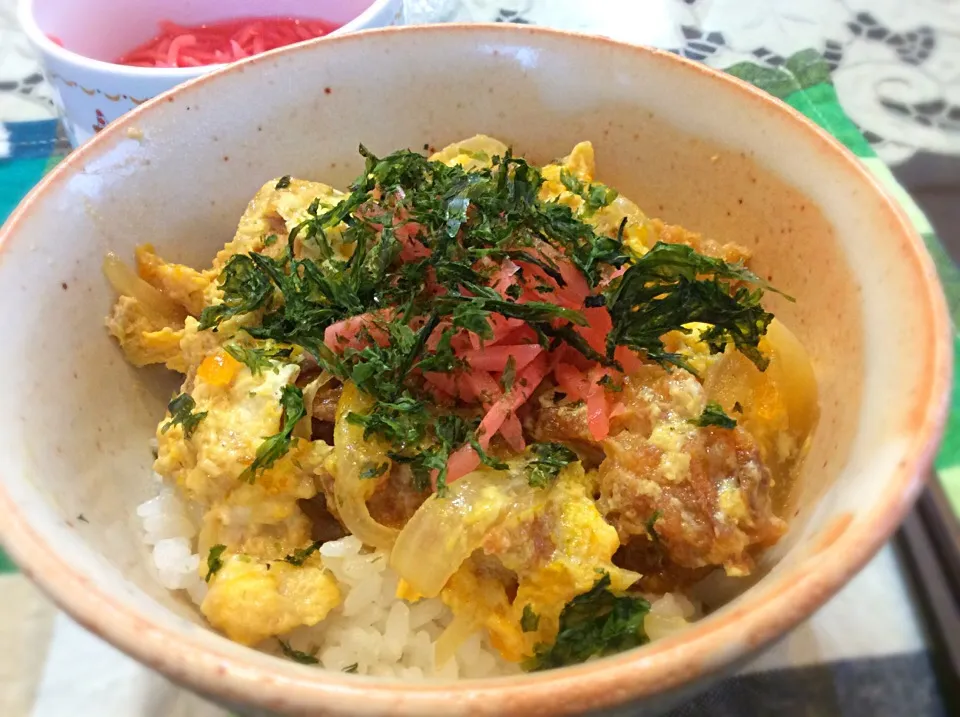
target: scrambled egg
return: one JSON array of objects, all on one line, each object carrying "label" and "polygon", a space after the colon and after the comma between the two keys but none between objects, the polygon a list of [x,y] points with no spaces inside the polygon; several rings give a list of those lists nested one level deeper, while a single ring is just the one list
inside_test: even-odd
[{"label": "scrambled egg", "polygon": [[301,625],[313,625],[340,602],[335,580],[318,565],[295,567],[280,560],[311,541],[311,524],[296,502],[313,497],[324,472],[324,463],[332,449],[323,442],[298,441],[286,454],[249,484],[241,478],[265,438],[281,430],[280,390],[294,379],[300,368],[290,364],[256,375],[221,349],[207,356],[194,371],[192,395],[196,411],[206,414],[188,437],[182,426],[162,424],[157,431],[158,450],[155,471],[176,481],[187,496],[205,507],[198,547],[202,557],[215,545],[224,545],[229,552],[223,568],[210,576],[210,588],[200,608],[211,624],[223,630],[231,639],[251,644]]},{"label": "scrambled egg", "polygon": [[[638,256],[645,254],[656,242],[657,238],[649,220],[635,203],[624,197],[617,195],[609,204],[592,210],[580,193],[572,192],[568,185],[574,186],[579,182],[588,196],[591,189],[606,190],[604,185],[594,184],[595,164],[594,150],[591,142],[581,142],[576,145],[568,156],[543,168],[544,181],[540,191],[540,199],[544,201],[556,201],[569,207],[585,222],[592,225],[598,233],[616,237],[620,236],[626,245]],[[621,235],[620,228],[623,222],[623,230]]]},{"label": "scrambled egg", "polygon": [[221,499],[238,484],[240,475],[253,460],[264,437],[276,434],[280,430],[281,412],[279,401],[281,390],[299,370],[295,365],[286,365],[274,372],[266,371],[255,377],[250,370],[224,352],[217,352],[204,359],[196,371],[191,395],[196,403],[196,411],[207,414],[187,441],[182,425],[163,426],[157,432],[158,456],[155,468],[161,475],[172,477],[191,499],[210,504]]},{"label": "scrambled egg", "polygon": [[123,348],[128,361],[135,366],[140,367],[151,364],[162,363],[175,370],[186,371],[185,367],[180,358],[180,343],[183,336],[183,329],[175,329],[168,325],[168,318],[151,313],[141,302],[131,296],[120,296],[106,322],[108,330],[118,341]]},{"label": "scrambled egg", "polygon": [[[279,256],[287,247],[285,239],[291,230],[308,216],[308,208],[316,200],[321,208],[329,208],[336,205],[345,197],[343,193],[325,184],[297,179],[284,178],[290,183],[285,187],[278,188],[279,180],[274,179],[264,185],[248,206],[240,221],[235,237],[216,256],[213,263],[213,276],[217,275],[230,258],[236,254],[256,252],[273,257]],[[296,247],[299,255],[303,250],[303,243],[298,241]]]},{"label": "scrambled egg", "polygon": [[440,596],[458,617],[464,617],[487,629],[493,644],[505,659],[519,661],[532,655],[537,644],[551,644],[556,638],[561,610],[573,598],[591,589],[604,572],[610,574],[612,590],[625,591],[639,576],[612,564],[612,558],[620,543],[615,529],[604,520],[592,498],[594,481],[577,462],[565,469],[548,492],[546,500],[533,508],[511,515],[486,536],[482,550],[486,555],[496,557],[502,566],[516,575],[516,594],[511,600],[501,573],[486,570],[483,562],[467,561],[451,579]]},{"label": "scrambled egg", "polygon": [[241,555],[236,555],[229,558],[218,572],[202,605],[202,611],[212,624],[224,631],[229,638],[243,644],[253,645],[268,637],[285,633],[301,625],[313,626],[322,620],[340,601],[340,592],[334,579],[319,564],[306,564],[299,568],[282,562],[266,563],[258,562]]},{"label": "scrambled egg", "polygon": [[[287,187],[277,189],[278,180],[274,179],[264,185],[249,204],[242,217],[235,235],[216,256],[211,269],[201,272],[181,264],[165,262],[149,244],[139,247],[135,253],[138,277],[184,310],[188,316],[159,313],[135,296],[124,295],[119,298],[106,322],[108,330],[119,342],[130,362],[136,366],[161,363],[181,373],[186,373],[222,343],[231,338],[244,324],[244,317],[225,321],[216,333],[198,331],[196,319],[205,307],[218,303],[223,296],[216,280],[227,261],[236,254],[255,252],[276,257],[286,249],[285,236],[308,215],[308,209],[315,200],[322,209],[334,206],[346,195],[322,183],[291,179]],[[299,255],[309,254],[308,250],[298,239],[296,249]]]},{"label": "scrambled egg", "polygon": [[[323,184],[294,180],[281,190],[274,179],[260,190],[244,214],[234,239],[219,252],[211,269],[203,272],[161,259],[148,244],[136,250],[137,275],[184,311],[164,314],[148,303],[149,297],[120,296],[106,324],[134,366],[159,363],[186,375],[182,391],[194,401],[193,411],[205,416],[189,433],[168,415],[158,426],[156,472],[174,482],[204,509],[197,549],[201,557],[200,573],[209,579],[209,589],[200,609],[212,624],[235,640],[248,645],[321,620],[341,601],[336,582],[316,559],[297,567],[281,560],[311,542],[311,522],[297,504],[316,495],[318,484],[329,477],[324,464],[333,449],[322,441],[296,440],[290,451],[250,483],[240,479],[265,439],[281,430],[280,391],[296,379],[300,367],[290,363],[254,373],[221,348],[227,343],[241,341],[238,332],[248,319],[241,317],[224,321],[217,332],[200,331],[197,319],[205,307],[219,302],[222,295],[216,280],[226,261],[237,252],[278,253],[286,248],[285,236],[306,216],[308,207],[316,198],[322,206],[332,206],[345,195]],[[223,546],[223,567],[208,576],[207,556],[214,546]]]}]

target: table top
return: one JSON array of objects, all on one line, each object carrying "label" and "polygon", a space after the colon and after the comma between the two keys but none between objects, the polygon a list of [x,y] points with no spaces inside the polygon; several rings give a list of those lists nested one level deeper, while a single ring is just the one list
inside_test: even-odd
[{"label": "table top", "polygon": [[[721,68],[744,60],[778,68],[792,52],[813,47],[827,59],[843,107],[876,151],[924,207],[954,257],[960,256],[960,19],[960,4],[943,0],[806,0],[595,0],[589,4],[575,0],[410,0],[411,6],[439,6],[444,19],[529,23],[599,33],[623,40],[659,46]],[[747,715],[779,711],[785,715],[955,715],[925,624],[895,548],[889,545],[842,591],[819,612],[742,671],[675,714]],[[96,715],[222,717],[228,713],[180,689],[96,639],[53,608],[23,577],[0,574],[0,645],[0,704],[10,706],[3,714],[50,717]],[[14,21],[14,0],[0,0],[0,158],[10,155],[12,123],[55,118],[50,90]]]}]

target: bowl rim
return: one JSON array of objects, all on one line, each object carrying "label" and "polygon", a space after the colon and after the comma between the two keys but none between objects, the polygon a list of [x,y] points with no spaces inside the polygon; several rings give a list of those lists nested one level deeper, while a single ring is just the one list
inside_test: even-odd
[{"label": "bowl rim", "polygon": [[222,643],[199,638],[156,624],[135,609],[117,601],[70,566],[35,532],[1,480],[0,489],[0,539],[26,575],[83,626],[138,660],[203,694],[292,714],[316,713],[343,715],[404,714],[448,715],[456,711],[490,714],[563,714],[606,707],[679,691],[684,686],[743,659],[800,623],[842,587],[886,542],[919,494],[931,465],[947,417],[953,369],[953,335],[944,297],[932,259],[906,214],[868,169],[841,143],[791,107],[742,80],[668,52],[598,36],[534,26],[492,23],[449,24],[380,28],[314,40],[261,54],[203,75],[158,96],[108,125],[98,136],[69,155],[28,194],[0,230],[1,252],[39,201],[89,159],[97,156],[156,106],[194,92],[204,83],[287,53],[312,52],[320,43],[364,42],[369,38],[403,32],[428,38],[436,34],[496,34],[516,43],[535,37],[618,48],[708,78],[761,111],[780,114],[808,138],[810,146],[830,156],[836,171],[845,173],[878,198],[891,232],[921,286],[917,301],[934,340],[920,357],[929,380],[915,398],[909,415],[916,416],[904,457],[890,472],[874,508],[833,535],[822,551],[805,557],[762,596],[746,593],[735,611],[699,622],[677,635],[640,648],[576,666],[516,676],[441,682],[409,683],[336,673],[279,661],[263,666],[261,653],[240,649],[222,637]]},{"label": "bowl rim", "polygon": [[[82,67],[88,70],[106,73],[128,79],[147,79],[154,80],[165,78],[179,83],[220,69],[237,63],[218,63],[197,67],[175,68],[156,68],[125,65],[92,58],[70,50],[55,43],[41,30],[34,16],[34,5],[37,0],[19,0],[17,14],[20,25],[30,41],[41,53],[50,55],[62,62]],[[371,0],[370,4],[359,14],[347,23],[337,28],[323,37],[330,37],[362,30],[374,15],[379,12],[386,6],[397,3],[397,0]],[[315,38],[310,40],[295,43],[286,47],[297,46],[322,38]]]}]

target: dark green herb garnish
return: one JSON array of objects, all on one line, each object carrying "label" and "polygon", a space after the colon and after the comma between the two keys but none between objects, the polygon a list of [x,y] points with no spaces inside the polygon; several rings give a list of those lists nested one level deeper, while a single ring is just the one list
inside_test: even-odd
[{"label": "dark green herb garnish", "polygon": [[395,402],[380,402],[371,413],[363,415],[355,413],[347,414],[347,421],[364,428],[364,436],[367,438],[378,435],[383,437],[394,446],[402,447],[419,445],[427,437],[429,427],[428,422],[430,418],[424,403],[408,396],[402,396]]},{"label": "dark green herb garnish", "polygon": [[585,212],[589,215],[611,204],[618,197],[618,192],[614,189],[610,188],[598,183],[594,183],[590,187],[587,192],[585,199]]},{"label": "dark green herb garnish", "polygon": [[508,392],[512,390],[516,376],[516,361],[513,355],[508,357],[506,365],[501,376],[500,382],[504,392]]},{"label": "dark green herb garnish", "polygon": [[291,436],[297,422],[306,415],[302,391],[295,386],[285,385],[282,390],[280,404],[283,410],[283,427],[278,433],[265,439],[258,449],[253,463],[241,473],[240,478],[252,484],[258,475],[269,468],[289,450],[292,440]]},{"label": "dark green herb garnish", "polygon": [[306,547],[298,549],[283,558],[284,561],[296,566],[302,566],[307,559],[321,547],[322,543],[321,541],[317,541]]},{"label": "dark green herb garnish", "polygon": [[202,311],[199,321],[199,330],[217,328],[222,321],[231,317],[260,309],[273,294],[273,287],[269,277],[260,270],[254,255],[234,255],[226,264],[219,278],[219,286],[223,293],[222,303],[207,307]]},{"label": "dark green herb garnish", "polygon": [[292,648],[289,643],[278,638],[278,642],[284,655],[288,658],[300,664],[318,664],[318,659],[312,655]]},{"label": "dark green herb garnish", "polygon": [[743,414],[743,408],[739,401],[738,401],[734,403],[732,410],[737,413]]},{"label": "dark green herb garnish", "polygon": [[565,319],[577,325],[586,325],[586,320],[580,312],[547,302],[529,302],[521,304],[506,300],[489,289],[472,283],[464,285],[473,295],[450,295],[437,299],[437,305],[444,308],[452,307],[453,324],[455,328],[465,328],[485,338],[493,338],[487,320],[492,312],[508,318],[521,319],[531,325],[548,323],[556,319]]},{"label": "dark green herb garnish", "polygon": [[345,673],[353,674],[357,673],[358,669],[358,663],[353,663],[348,665],[341,670]]},{"label": "dark green herb garnish", "polygon": [[600,209],[609,205],[618,195],[617,191],[602,184],[598,183],[587,185],[563,169],[561,173],[561,181],[567,190],[579,196],[584,199],[584,215],[590,216]]},{"label": "dark green herb garnish", "polygon": [[264,240],[264,246],[267,247],[271,246],[278,241],[278,236],[275,234],[269,234]]},{"label": "dark green herb garnish", "polygon": [[168,404],[167,409],[171,416],[171,420],[164,424],[160,433],[166,433],[173,425],[181,425],[185,437],[189,438],[203,419],[207,416],[207,411],[194,413],[195,401],[191,396],[184,393],[173,398]]},{"label": "dark green herb garnish", "polygon": [[491,455],[484,450],[475,436],[471,435],[468,439],[468,441],[480,458],[481,463],[496,470],[508,470],[508,464]]},{"label": "dark green herb garnish", "polygon": [[714,426],[726,429],[731,429],[735,428],[737,424],[736,420],[727,415],[720,404],[714,401],[708,401],[700,417],[695,419],[691,419],[691,423],[697,426],[702,427]]},{"label": "dark green herb garnish", "polygon": [[523,632],[534,632],[539,628],[540,616],[532,609],[531,605],[526,604],[523,610],[520,623]]},{"label": "dark green herb garnish", "polygon": [[[398,462],[410,465],[414,478],[414,485],[420,490],[427,490],[431,485],[431,472],[436,471],[435,487],[438,495],[444,495],[446,490],[447,462],[454,450],[465,443],[471,443],[484,465],[503,471],[507,466],[483,450],[474,435],[479,420],[468,420],[456,414],[433,416],[424,407],[417,407],[397,423],[411,429],[408,435],[413,440],[396,442],[388,457]],[[352,414],[347,420],[366,421],[381,420],[376,412],[370,416],[354,418]],[[429,435],[429,423],[433,423],[433,436]]]},{"label": "dark green herb garnish", "polygon": [[463,154],[470,157],[475,160],[485,162],[490,160],[489,155],[485,152],[481,150],[471,150],[462,147],[457,150]]},{"label": "dark green herb garnish", "polygon": [[618,383],[608,374],[601,377],[597,384],[605,387],[609,391],[617,393],[624,391],[622,383]]},{"label": "dark green herb garnish", "polygon": [[213,576],[223,567],[224,563],[221,557],[227,546],[218,543],[210,548],[207,558],[207,563],[208,571],[204,581],[209,583]]},{"label": "dark green herb garnish", "polygon": [[291,348],[279,348],[270,344],[258,347],[257,346],[247,347],[232,343],[224,345],[224,350],[232,357],[247,366],[253,375],[258,375],[265,370],[272,370],[276,373],[278,369],[274,362],[289,358],[292,352]]},{"label": "dark green herb garnish", "polygon": [[648,535],[654,543],[660,543],[660,537],[655,528],[656,523],[662,516],[662,510],[656,510],[647,521],[645,525],[646,531]]},{"label": "dark green herb garnish", "polygon": [[[268,344],[301,347],[339,381],[350,381],[375,400],[368,413],[347,418],[390,445],[390,459],[410,465],[417,485],[444,491],[448,456],[465,444],[477,444],[478,416],[463,415],[435,400],[423,374],[455,372],[462,366],[450,345],[456,333],[466,330],[481,342],[493,338],[493,324],[518,319],[548,351],[564,346],[606,366],[620,368],[614,353],[622,345],[663,366],[689,367],[680,355],[667,351],[661,337],[695,320],[712,324],[701,336],[715,353],[732,344],[763,369],[767,362],[757,348],[771,317],[759,304],[765,284],[745,268],[701,255],[686,246],[659,244],[642,257],[635,256],[623,241],[626,218],[615,232],[599,233],[582,218],[616,200],[616,192],[599,183],[584,183],[563,171],[561,182],[584,199],[581,217],[560,202],[539,200],[542,172],[511,153],[484,159],[490,166],[468,170],[431,161],[412,151],[399,151],[381,159],[360,146],[366,167],[340,203],[324,207],[317,199],[308,207],[305,219],[290,232],[286,249],[275,257],[257,253],[235,255],[227,261],[218,280],[223,300],[201,312],[200,329],[217,329],[224,320],[247,314],[243,330],[260,343],[233,356],[260,372],[281,355],[260,354]],[[614,324],[602,353],[593,348],[577,330],[588,323],[584,313],[565,300],[530,301],[531,291],[548,299],[569,289],[576,271],[589,289],[584,308],[606,307]],[[264,443],[244,477],[249,480],[287,451],[294,420],[285,410],[284,430]],[[532,467],[533,481],[548,483],[559,469],[546,457]],[[509,393],[518,377],[513,366],[499,376],[502,389]],[[348,329],[327,344],[327,329],[350,318]],[[487,466],[503,466],[496,456],[477,450]],[[514,264],[510,276],[497,273],[508,261]],[[612,272],[627,266],[625,273],[611,280]]]},{"label": "dark green herb garnish", "polygon": [[[763,371],[769,360],[759,352],[758,345],[773,317],[761,307],[761,300],[766,283],[746,268],[699,254],[688,246],[660,243],[631,265],[607,293],[607,302],[614,327],[607,338],[607,355],[611,358],[618,344],[644,352],[648,357],[665,365],[674,364],[696,373],[682,356],[665,350],[662,336],[671,331],[690,332],[684,325],[691,322],[704,322],[712,325],[699,335],[713,353],[722,352],[728,343],[732,344]],[[749,284],[759,287],[751,291]]]},{"label": "dark green herb garnish", "polygon": [[581,195],[583,194],[584,188],[583,182],[571,174],[566,168],[560,170],[560,176],[561,182],[567,190],[574,194]]},{"label": "dark green herb garnish", "polygon": [[390,466],[389,462],[386,461],[380,464],[369,463],[360,473],[359,476],[362,479],[372,479],[377,478],[386,473]]},{"label": "dark green herb garnish", "polygon": [[525,665],[528,669],[541,670],[581,663],[591,657],[615,653],[641,645],[649,641],[643,630],[643,621],[650,608],[649,602],[641,598],[623,595],[619,596],[610,591],[610,574],[604,573],[591,590],[572,599],[561,612],[558,635],[553,645],[541,645],[537,647],[535,654]]},{"label": "dark green herb garnish", "polygon": [[534,456],[527,464],[529,470],[528,481],[531,487],[544,488],[550,485],[557,477],[562,469],[571,463],[579,460],[577,454],[562,443],[536,443],[530,449]]},{"label": "dark green herb garnish", "polygon": [[289,175],[285,175],[278,180],[275,186],[276,190],[284,189],[289,187],[291,182],[291,178]]}]

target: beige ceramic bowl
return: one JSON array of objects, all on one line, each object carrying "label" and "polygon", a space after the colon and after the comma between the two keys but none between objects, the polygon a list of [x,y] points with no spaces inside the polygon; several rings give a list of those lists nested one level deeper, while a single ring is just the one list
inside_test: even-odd
[{"label": "beige ceramic bowl", "polygon": [[[250,713],[349,715],[555,715],[643,704],[646,715],[662,711],[737,665],[808,616],[858,571],[892,533],[919,490],[940,435],[951,377],[948,319],[933,265],[903,214],[849,153],[793,110],[735,79],[665,53],[567,33],[501,25],[424,27],[364,32],[265,55],[182,86],[121,119],[59,166],[23,203],[1,232],[0,287],[6,314],[0,385],[6,404],[0,432],[2,538],[26,573],[83,625],[135,657],[189,687]],[[480,132],[494,134],[540,162],[563,154],[579,139],[594,141],[600,176],[658,217],[755,249],[757,270],[798,300],[770,303],[812,353],[820,383],[823,415],[805,471],[790,532],[768,557],[758,578],[742,585],[715,612],[680,635],[623,654],[562,670],[487,681],[409,684],[320,671],[245,649],[204,628],[195,612],[152,581],[133,510],[151,492],[149,440],[172,386],[168,375],[128,367],[101,325],[113,297],[98,268],[108,249],[128,256],[139,242],[153,242],[168,258],[203,266],[231,234],[245,204],[265,179],[287,173],[345,185],[359,170],[358,141],[377,151],[442,144]]]}]

